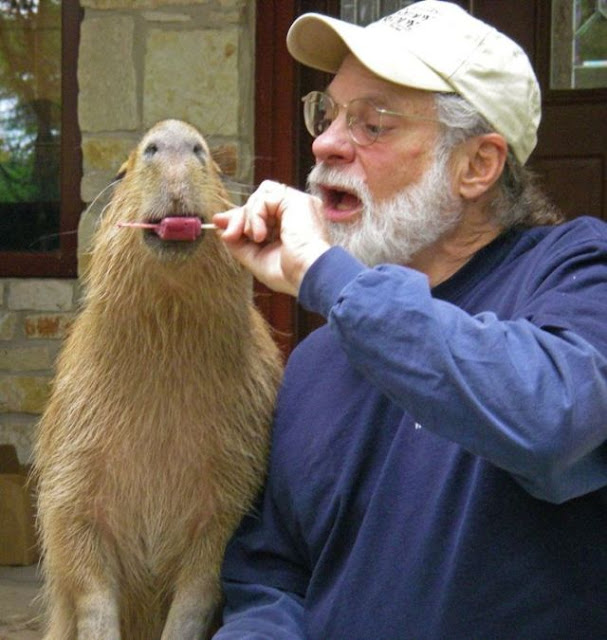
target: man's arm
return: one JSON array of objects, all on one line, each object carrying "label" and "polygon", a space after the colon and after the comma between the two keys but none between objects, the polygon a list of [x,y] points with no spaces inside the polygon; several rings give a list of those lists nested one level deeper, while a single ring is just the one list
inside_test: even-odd
[{"label": "man's arm", "polygon": [[221,577],[225,599],[223,626],[214,638],[221,640],[303,640],[303,602],[309,580],[309,570],[301,548],[303,543],[296,535],[296,519],[291,510],[292,502],[289,492],[283,485],[275,448],[270,458],[270,468],[264,492],[255,506],[243,519],[238,529],[228,544],[224,558]]},{"label": "man's arm", "polygon": [[[262,282],[276,290],[297,295],[304,307],[326,316],[353,364],[392,400],[411,413],[420,424],[511,473],[532,495],[557,503],[607,486],[606,440],[607,436],[607,333],[600,327],[578,332],[585,320],[581,310],[589,299],[596,308],[593,315],[607,317],[607,250],[604,246],[587,257],[604,269],[599,277],[595,270],[582,294],[569,307],[569,325],[559,321],[559,304],[553,304],[550,323],[520,319],[505,322],[489,312],[473,316],[453,305],[433,298],[425,276],[410,269],[390,265],[368,270],[340,249],[329,247],[319,222],[319,202],[310,196],[274,183],[264,183],[244,207],[214,217],[231,252]],[[567,259],[561,279],[583,277]]]},{"label": "man's arm", "polygon": [[303,640],[303,599],[296,594],[282,591],[278,589],[258,584],[250,584],[224,579],[222,585],[226,600],[223,615],[223,627],[212,637],[216,640]]},{"label": "man's arm", "polygon": [[[544,302],[536,313],[531,302],[527,313],[536,316],[533,322],[523,318],[504,322],[491,313],[470,315],[458,307],[432,297],[426,278],[413,270],[390,265],[367,270],[343,250],[335,248],[323,255],[308,272],[300,290],[300,302],[308,309],[325,314],[353,365],[424,427],[508,471],[531,495],[557,503],[607,486],[606,442],[607,438],[607,336],[601,328],[602,341],[576,303],[570,303],[579,311],[567,313],[557,294],[551,310]],[[596,305],[604,305],[604,315],[597,309],[595,315],[607,316],[607,248],[603,261],[604,278],[594,271],[579,295]],[[569,263],[567,280],[584,280],[582,267],[575,273]]]}]

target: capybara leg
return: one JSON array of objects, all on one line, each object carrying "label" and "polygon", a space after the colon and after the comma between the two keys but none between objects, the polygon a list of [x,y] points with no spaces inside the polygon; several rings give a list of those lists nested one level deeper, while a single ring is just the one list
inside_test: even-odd
[{"label": "capybara leg", "polygon": [[160,640],[199,640],[207,637],[208,632],[214,619],[214,613],[219,601],[219,591],[216,577],[201,575],[194,579],[181,584],[176,589],[173,600],[162,635]]},{"label": "capybara leg", "polygon": [[[78,521],[72,518],[62,516],[61,511],[48,509],[44,514],[45,567],[49,589],[49,598],[51,621],[51,629],[60,629],[70,621],[70,630],[75,626],[77,640],[120,640],[119,614],[119,591],[115,578],[119,573],[116,559],[112,551],[112,545],[101,533],[96,523]],[[64,640],[71,638],[70,634],[60,635],[54,631],[50,638]]]},{"label": "capybara leg", "polygon": [[44,640],[76,640],[77,638],[75,613],[73,605],[65,594],[55,592],[50,601],[48,627],[44,636]]},{"label": "capybara leg", "polygon": [[77,628],[78,640],[120,640],[120,632],[119,613],[117,599],[110,590],[80,596],[76,600]]}]

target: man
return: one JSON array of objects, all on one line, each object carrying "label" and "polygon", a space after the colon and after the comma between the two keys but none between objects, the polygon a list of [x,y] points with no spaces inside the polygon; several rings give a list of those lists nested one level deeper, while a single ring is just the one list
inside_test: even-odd
[{"label": "man", "polygon": [[449,2],[418,2],[364,29],[312,13],[296,20],[288,35],[289,51],[301,62],[336,74],[325,92],[313,92],[304,99],[305,122],[312,135],[316,165],[310,175],[311,196],[272,182],[264,183],[243,207],[215,217],[229,250],[261,280],[276,290],[296,295],[304,308],[324,314],[329,322],[306,339],[291,355],[277,406],[268,481],[257,510],[245,519],[227,550],[223,573],[226,602],[224,624],[216,639],[413,640],[583,640],[607,638],[607,234],[604,223],[583,217],[563,225],[530,180],[524,165],[535,144],[540,105],[539,87],[526,57],[517,44]]}]

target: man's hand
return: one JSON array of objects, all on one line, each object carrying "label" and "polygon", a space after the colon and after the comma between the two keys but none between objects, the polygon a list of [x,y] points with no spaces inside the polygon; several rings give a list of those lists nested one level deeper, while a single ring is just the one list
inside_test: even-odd
[{"label": "man's hand", "polygon": [[323,225],[320,199],[273,181],[264,181],[243,206],[214,215],[213,222],[223,231],[221,237],[234,257],[246,267],[261,282],[276,291],[297,296],[301,282],[307,270],[318,257],[330,248]]}]

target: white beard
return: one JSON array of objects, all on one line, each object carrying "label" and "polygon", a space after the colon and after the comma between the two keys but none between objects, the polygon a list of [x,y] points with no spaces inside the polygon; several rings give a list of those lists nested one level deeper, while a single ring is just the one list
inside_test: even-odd
[{"label": "white beard", "polygon": [[325,222],[330,242],[343,247],[368,266],[389,263],[406,265],[416,253],[433,244],[457,226],[461,218],[462,202],[452,194],[447,164],[448,154],[438,153],[431,166],[417,183],[407,186],[390,199],[382,202],[375,201],[366,185],[359,180],[345,175],[342,170],[319,164],[312,169],[308,177],[308,187],[312,194],[322,198],[320,185],[324,184],[334,188],[345,190],[356,195],[362,203],[362,211],[359,219],[354,222]]}]

